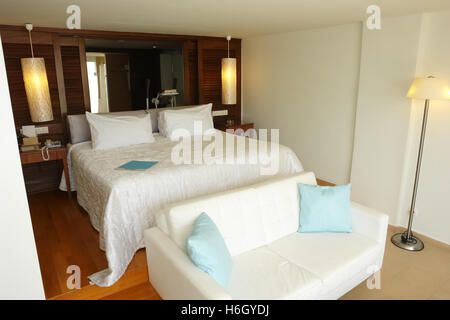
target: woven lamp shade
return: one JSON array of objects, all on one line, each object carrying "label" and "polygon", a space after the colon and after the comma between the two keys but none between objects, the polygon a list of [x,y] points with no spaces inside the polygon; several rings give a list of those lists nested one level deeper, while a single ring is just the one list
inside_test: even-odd
[{"label": "woven lamp shade", "polygon": [[236,104],[236,58],[222,58],[222,69],[221,73],[222,77],[222,104],[229,105]]},{"label": "woven lamp shade", "polygon": [[46,72],[44,58],[22,58],[21,60],[22,70],[26,93],[32,122],[38,122],[53,121],[53,116],[48,81]]}]

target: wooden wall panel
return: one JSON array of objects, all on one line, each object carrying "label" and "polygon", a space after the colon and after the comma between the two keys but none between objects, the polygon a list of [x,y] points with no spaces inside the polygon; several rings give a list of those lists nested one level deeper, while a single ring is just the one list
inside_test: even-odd
[{"label": "wooden wall panel", "polygon": [[63,170],[62,166],[61,161],[49,161],[40,163],[30,164],[23,165],[23,171],[25,183],[26,190],[28,194],[37,193],[57,189],[59,185]]},{"label": "wooden wall panel", "polygon": [[[39,141],[42,143],[47,139],[59,140],[65,143],[65,132],[62,122],[62,117],[60,109],[58,88],[53,47],[52,45],[45,45],[37,44],[33,45],[35,57],[44,57],[54,117],[53,121],[42,123],[32,123],[29,111],[23,79],[20,58],[31,57],[30,44],[12,43],[3,43],[4,54],[9,88],[15,123],[17,132],[24,125],[48,126],[49,130],[49,134],[43,135],[39,135]],[[31,193],[54,189],[58,186],[62,171],[62,167],[57,160],[43,163],[27,165],[23,166],[23,171],[27,192]]]},{"label": "wooden wall panel", "polygon": [[90,100],[89,85],[88,81],[87,60],[86,53],[85,42],[84,38],[78,38],[78,47],[79,55],[81,70],[81,80],[83,89],[84,105],[85,109],[84,109],[83,113],[86,111],[90,111]]},{"label": "wooden wall panel", "polygon": [[61,57],[63,69],[63,73],[67,108],[67,114],[80,114],[86,112],[85,106],[83,86],[80,55],[78,46],[61,46]]},{"label": "wooden wall panel", "polygon": [[[49,127],[50,134],[38,136],[41,142],[48,138],[66,143],[65,114],[81,114],[90,109],[88,81],[84,42],[84,38],[135,39],[154,41],[172,41],[183,43],[185,95],[185,104],[213,103],[213,110],[228,110],[228,116],[214,117],[215,127],[223,130],[227,119],[232,119],[238,124],[241,118],[241,40],[233,39],[230,44],[230,55],[237,58],[237,105],[226,106],[221,104],[221,59],[227,56],[227,40],[222,38],[180,35],[171,35],[83,30],[73,30],[36,27],[32,33],[35,55],[45,59],[54,116],[54,121],[35,125]],[[3,43],[7,73],[16,127],[18,130],[22,125],[31,124],[23,81],[20,63],[20,58],[30,56],[30,51],[28,35],[23,26],[10,26],[0,25],[0,33]],[[24,166],[24,175],[28,192],[35,192],[57,188],[62,169],[58,162],[51,161],[46,163]]]},{"label": "wooden wall panel", "polygon": [[185,105],[194,105],[199,103],[198,90],[198,70],[197,47],[197,41],[190,40],[184,42],[183,46],[184,66],[184,99]]},{"label": "wooden wall panel", "polygon": [[[20,59],[31,57],[30,47],[29,44],[4,43],[3,45],[8,82],[16,127],[20,127],[27,124],[32,124],[27,101]],[[60,110],[58,88],[56,74],[55,63],[52,45],[34,45],[34,51],[35,57],[43,57],[45,62],[54,118],[54,121],[48,123],[53,123],[61,121],[61,114]]]},{"label": "wooden wall panel", "polygon": [[227,57],[227,43],[226,39],[204,39],[198,41],[198,68],[199,104],[209,103],[213,103],[213,110],[228,110],[228,116],[218,116],[214,117],[214,124],[216,128],[224,130],[228,118],[234,120],[235,124],[239,124],[241,120],[241,40],[235,39],[230,42],[230,58],[237,58],[237,103],[234,105],[223,105],[221,102],[221,59]]},{"label": "wooden wall panel", "polygon": [[[17,27],[15,26],[8,26],[0,25],[0,33],[3,43],[9,43],[24,44],[29,45],[29,39],[28,32],[24,26]],[[32,35],[33,45],[42,44],[52,45],[53,41],[52,38],[52,34],[48,32],[33,31]]]}]

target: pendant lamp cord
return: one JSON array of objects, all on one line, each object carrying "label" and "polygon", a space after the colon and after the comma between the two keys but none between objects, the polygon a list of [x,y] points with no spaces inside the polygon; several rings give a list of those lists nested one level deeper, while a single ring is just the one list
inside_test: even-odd
[{"label": "pendant lamp cord", "polygon": [[32,58],[34,58],[33,46],[32,43],[31,32],[29,29],[28,34],[29,32],[29,38],[30,42],[31,52]]}]

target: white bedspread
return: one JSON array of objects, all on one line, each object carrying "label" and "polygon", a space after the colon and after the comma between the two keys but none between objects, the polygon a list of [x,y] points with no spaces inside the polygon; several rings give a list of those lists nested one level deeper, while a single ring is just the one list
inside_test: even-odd
[{"label": "white bedspread", "polygon": [[[175,165],[171,160],[171,148],[178,143],[157,135],[156,142],[108,150],[93,151],[90,142],[80,143],[72,146],[69,151],[69,156],[74,186],[76,185],[78,202],[89,214],[92,225],[100,234],[100,248],[106,252],[109,267],[88,277],[92,282],[100,286],[111,286],[122,276],[137,250],[144,247],[142,231],[154,225],[156,217],[166,204],[205,194],[217,192],[253,183],[273,177],[260,174],[260,164],[247,164]],[[304,170],[293,150],[280,145],[280,162],[278,175],[287,175]],[[146,171],[132,171],[115,169],[130,160],[155,160],[160,162]],[[227,135],[220,130],[215,133]],[[204,148],[209,143],[203,143]]]}]

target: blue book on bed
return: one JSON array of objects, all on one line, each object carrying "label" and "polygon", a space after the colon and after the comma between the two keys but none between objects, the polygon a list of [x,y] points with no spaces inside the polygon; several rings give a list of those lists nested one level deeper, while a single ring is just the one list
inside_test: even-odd
[{"label": "blue book on bed", "polygon": [[159,162],[157,161],[138,161],[132,160],[134,161],[130,161],[118,167],[118,169],[131,170],[135,171],[136,170],[140,171],[149,169],[150,168]]}]

